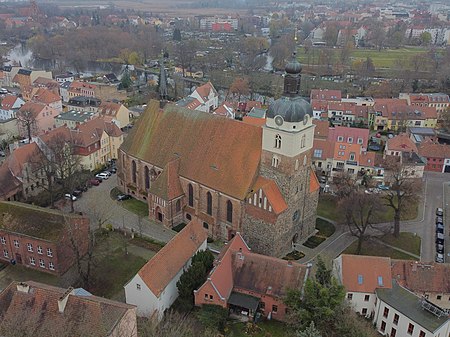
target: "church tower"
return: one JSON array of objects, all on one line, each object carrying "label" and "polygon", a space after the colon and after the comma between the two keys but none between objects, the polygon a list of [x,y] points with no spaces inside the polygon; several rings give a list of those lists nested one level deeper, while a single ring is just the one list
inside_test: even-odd
[{"label": "church tower", "polygon": [[301,73],[302,69],[294,54],[293,59],[285,68],[284,85],[284,92],[282,97],[271,104],[266,115],[266,122],[263,128],[261,168],[260,174],[264,177],[275,181],[289,208],[281,215],[277,221],[274,240],[291,242],[293,248],[314,231],[317,205],[317,191],[311,192],[310,187],[311,179],[316,179],[311,167],[311,154],[313,145],[314,131],[315,126],[312,122],[313,111],[310,104],[300,96]]}]

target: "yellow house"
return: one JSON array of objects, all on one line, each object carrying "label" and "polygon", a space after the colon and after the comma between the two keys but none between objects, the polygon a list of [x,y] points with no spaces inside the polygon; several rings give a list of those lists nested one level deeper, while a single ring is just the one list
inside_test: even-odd
[{"label": "yellow house", "polygon": [[106,121],[112,122],[120,128],[124,127],[130,123],[129,114],[130,116],[130,111],[123,104],[111,102],[103,102],[98,109],[99,114],[104,117]]}]

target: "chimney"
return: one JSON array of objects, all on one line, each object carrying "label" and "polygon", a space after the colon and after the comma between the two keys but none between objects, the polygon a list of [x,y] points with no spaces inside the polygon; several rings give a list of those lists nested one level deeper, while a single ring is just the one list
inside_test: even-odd
[{"label": "chimney", "polygon": [[17,291],[25,293],[28,293],[30,288],[31,287],[27,284],[23,282],[21,282],[17,284]]},{"label": "chimney", "polygon": [[73,294],[73,288],[71,287],[69,287],[66,291],[58,300],[58,309],[60,313],[64,313],[65,307],[66,305],[70,294]]}]

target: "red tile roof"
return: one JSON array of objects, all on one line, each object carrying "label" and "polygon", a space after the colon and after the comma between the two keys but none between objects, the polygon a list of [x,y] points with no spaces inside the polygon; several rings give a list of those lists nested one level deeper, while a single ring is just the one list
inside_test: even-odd
[{"label": "red tile roof", "polygon": [[277,184],[273,180],[265,178],[259,175],[256,181],[252,188],[252,191],[248,197],[249,198],[253,196],[253,194],[261,189],[266,197],[273,210],[275,214],[279,214],[283,212],[288,207],[281,193],[278,188]]},{"label": "red tile roof", "polygon": [[192,220],[155,255],[139,270],[138,274],[153,293],[158,298],[167,286],[199,249],[202,244],[206,242],[207,238],[207,233],[199,220]]},{"label": "red tile roof", "polygon": [[34,116],[32,117],[37,118],[42,111],[46,108],[46,105],[43,103],[38,102],[34,102],[28,101],[30,102],[26,102],[19,110],[19,112],[29,112]]},{"label": "red tile roof", "polygon": [[211,92],[211,91],[215,94],[213,95],[217,95],[217,92],[211,82],[208,82],[203,85],[197,88],[196,90],[199,95],[202,99],[206,100]]},{"label": "red tile roof", "polygon": [[436,143],[429,141],[428,141],[421,144],[420,145],[418,149],[420,155],[424,157],[433,158],[435,158],[450,159],[450,145]]},{"label": "red tile roof", "polygon": [[320,185],[316,175],[314,171],[311,171],[310,176],[310,193],[314,192],[320,189]]},{"label": "red tile roof", "polygon": [[143,161],[159,167],[164,167],[173,159],[179,157],[180,161],[179,175],[239,199],[243,200],[250,190],[258,174],[261,152],[262,128],[253,126],[242,122],[182,108],[172,104],[167,104],[163,110],[159,110],[159,102],[151,101],[147,110],[141,117],[121,147],[128,154]]},{"label": "red tile roof", "polygon": [[5,110],[9,110],[12,109],[13,106],[18,98],[17,96],[11,95],[6,95],[1,102],[1,108]]},{"label": "red tile roof", "polygon": [[311,91],[310,98],[313,99],[318,99],[330,101],[333,100],[340,101],[342,97],[342,94],[340,90],[319,89],[312,89]]},{"label": "red tile roof", "polygon": [[[23,335],[46,336],[50,330],[55,335],[85,336],[100,337],[108,336],[118,325],[127,313],[136,307],[123,303],[109,300],[95,296],[77,295],[74,290],[55,287],[31,281],[25,283],[13,282],[0,294],[0,329],[7,328],[9,324],[13,324],[16,332]],[[58,301],[64,296],[68,296],[62,313],[59,308]]]},{"label": "red tile roof", "polygon": [[150,193],[160,197],[165,200],[168,201],[172,200],[180,196],[185,195],[181,185],[178,173],[180,161],[179,159],[174,159],[168,163],[156,180],[151,186],[149,192]]},{"label": "red tile roof", "polygon": [[33,94],[32,100],[36,102],[47,104],[55,103],[56,102],[61,101],[61,97],[60,97],[53,92],[45,88],[38,88]]},{"label": "red tile roof", "polygon": [[247,124],[260,127],[264,126],[266,121],[265,118],[261,118],[248,116],[244,116],[243,118],[243,122]]},{"label": "red tile roof", "polygon": [[325,121],[321,120],[313,119],[312,123],[316,126],[314,132],[314,138],[322,138],[326,139],[328,138],[329,130],[329,124],[328,120]]},{"label": "red tile roof", "polygon": [[[342,263],[342,283],[348,292],[374,293],[375,289],[380,288],[392,288],[392,279],[390,258],[384,257],[353,255],[342,254],[338,259],[341,259]],[[381,286],[379,283],[379,277],[381,277],[382,284]]]},{"label": "red tile roof", "polygon": [[391,151],[410,152],[416,152],[417,154],[418,150],[416,144],[411,140],[407,134],[401,134],[387,140],[387,150]]}]

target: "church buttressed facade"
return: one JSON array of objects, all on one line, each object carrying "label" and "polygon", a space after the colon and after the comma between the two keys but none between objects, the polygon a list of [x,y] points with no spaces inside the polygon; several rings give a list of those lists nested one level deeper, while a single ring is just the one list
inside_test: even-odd
[{"label": "church buttressed facade", "polygon": [[118,167],[118,184],[122,191],[148,203],[150,219],[159,222],[170,228],[194,218],[200,219],[210,238],[229,240],[239,231],[255,252],[279,257],[291,250],[314,232],[319,188],[318,181],[311,167],[311,153],[314,131],[312,120],[312,111],[308,103],[298,97],[298,91],[289,92],[289,85],[300,81],[300,71],[289,73],[290,68],[286,67],[285,96],[274,103],[269,109],[265,126],[259,127],[201,112],[188,110],[168,103],[163,110],[157,101],[152,101],[119,150]]}]

